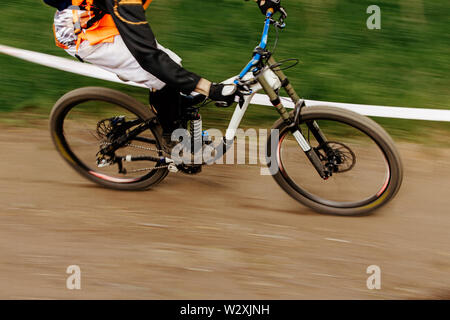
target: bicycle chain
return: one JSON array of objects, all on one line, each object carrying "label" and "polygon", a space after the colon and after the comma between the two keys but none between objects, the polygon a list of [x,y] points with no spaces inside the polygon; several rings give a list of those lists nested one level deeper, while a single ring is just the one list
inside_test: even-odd
[{"label": "bicycle chain", "polygon": [[[127,172],[131,173],[134,173],[146,171],[150,171],[162,169],[167,168],[174,164],[169,164],[167,165],[151,168],[145,168],[135,169]],[[146,147],[137,145],[130,144],[127,144],[123,146],[126,147],[130,147],[138,149],[150,151],[165,152],[164,150],[160,150],[155,148]],[[112,143],[105,142],[101,142],[100,145],[111,145]]]},{"label": "bicycle chain", "polygon": [[[165,152],[164,150],[160,150],[160,149],[146,147],[137,145],[129,144],[125,144],[124,147],[133,147],[139,149],[151,151],[164,152]],[[99,143],[102,145],[110,145],[113,143],[104,142]]]}]

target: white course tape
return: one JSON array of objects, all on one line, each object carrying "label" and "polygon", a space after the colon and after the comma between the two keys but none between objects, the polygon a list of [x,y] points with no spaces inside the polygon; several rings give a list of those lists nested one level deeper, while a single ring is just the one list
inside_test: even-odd
[{"label": "white course tape", "polygon": [[[369,105],[354,104],[330,102],[311,100],[304,100],[307,107],[322,106],[331,106],[350,110],[367,116],[380,117],[406,119],[438,121],[450,121],[450,110],[414,108],[381,106]],[[253,104],[260,105],[272,105],[269,99],[266,95],[256,94],[252,101]],[[288,98],[283,97],[282,99],[283,105],[287,108],[294,108],[293,102]]]},{"label": "white course tape", "polygon": [[0,52],[24,60],[56,69],[82,75],[85,76],[108,81],[136,86],[145,88],[145,86],[132,82],[125,82],[121,80],[114,74],[108,71],[102,69],[91,64],[83,63],[74,60],[27,50],[20,49],[2,45],[0,45]]},{"label": "white course tape", "polygon": [[[51,55],[0,45],[0,52],[12,56],[31,62],[57,69],[94,78],[145,88],[146,86],[132,82],[122,82],[116,75],[93,65]],[[367,116],[420,120],[441,121],[450,122],[450,110],[413,108],[364,105],[356,104],[340,103],[309,100],[305,100],[307,107],[320,106],[329,106],[347,109]],[[256,94],[252,100],[252,104],[260,105],[271,106],[269,99],[266,95]],[[283,98],[283,104],[288,108],[294,108],[293,102],[287,98]]]}]

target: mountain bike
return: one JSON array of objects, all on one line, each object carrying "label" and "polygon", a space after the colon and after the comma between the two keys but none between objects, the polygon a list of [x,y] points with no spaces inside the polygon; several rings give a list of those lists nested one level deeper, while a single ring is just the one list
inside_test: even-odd
[{"label": "mountain bike", "polygon": [[[277,31],[286,27],[284,11],[277,20],[270,10],[265,18],[263,34],[260,43],[254,50],[252,58],[239,75],[228,82],[237,86],[242,96],[235,109],[224,137],[214,143],[215,159],[221,157],[233,146],[237,129],[255,94],[262,90],[269,98],[280,117],[274,124],[267,140],[267,165],[276,169],[272,174],[278,185],[294,199],[318,212],[337,215],[358,215],[368,213],[384,205],[395,196],[401,185],[403,174],[401,159],[392,139],[382,127],[369,118],[347,110],[331,107],[307,107],[304,100],[299,97],[283,70],[296,64],[299,60],[289,59],[277,62],[268,48],[268,37],[271,26]],[[146,189],[159,183],[171,172],[199,173],[205,163],[197,164],[176,163],[163,149],[162,129],[152,108],[123,93],[106,88],[88,87],[74,90],[61,97],[54,106],[50,118],[50,128],[53,141],[59,153],[78,173],[90,180],[105,187],[121,190],[135,190]],[[194,103],[186,109],[184,129],[189,129],[189,139],[200,140],[202,147],[212,144],[202,129],[202,121],[199,112],[201,105]],[[295,105],[291,112],[287,111],[280,96],[282,88]],[[188,150],[193,155],[197,150]]]}]

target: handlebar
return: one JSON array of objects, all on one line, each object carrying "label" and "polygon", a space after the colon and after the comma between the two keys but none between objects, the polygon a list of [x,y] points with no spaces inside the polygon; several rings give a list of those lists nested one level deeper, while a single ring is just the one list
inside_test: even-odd
[{"label": "handlebar", "polygon": [[235,84],[239,84],[239,81],[254,67],[261,61],[262,55],[260,52],[264,51],[267,47],[269,30],[271,24],[278,28],[283,29],[286,25],[284,21],[287,16],[286,12],[284,8],[280,8],[281,18],[277,21],[272,18],[274,13],[272,8],[268,10],[266,15],[264,27],[262,37],[258,47],[256,47],[253,57],[250,61],[244,68],[241,72],[238,77],[234,82]]}]

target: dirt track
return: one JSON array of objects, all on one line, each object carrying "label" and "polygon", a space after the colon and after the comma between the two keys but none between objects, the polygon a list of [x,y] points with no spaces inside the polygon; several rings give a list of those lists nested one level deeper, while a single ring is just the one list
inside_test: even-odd
[{"label": "dirt track", "polygon": [[[345,218],[319,215],[303,207],[287,196],[269,176],[259,176],[259,167],[223,166],[207,167],[201,175],[192,177],[181,174],[172,174],[153,190],[142,192],[118,192],[97,187],[76,174],[56,153],[45,129],[20,129],[3,127],[0,133],[2,151],[0,166],[0,298],[14,299],[81,298],[195,299],[309,299],[450,298],[450,150],[441,150],[404,144],[399,145],[405,165],[405,181],[398,197],[386,207],[367,217]],[[82,290],[66,290],[66,267],[79,264],[82,274]],[[382,270],[382,290],[368,290],[366,286],[366,267],[377,264]]]}]

